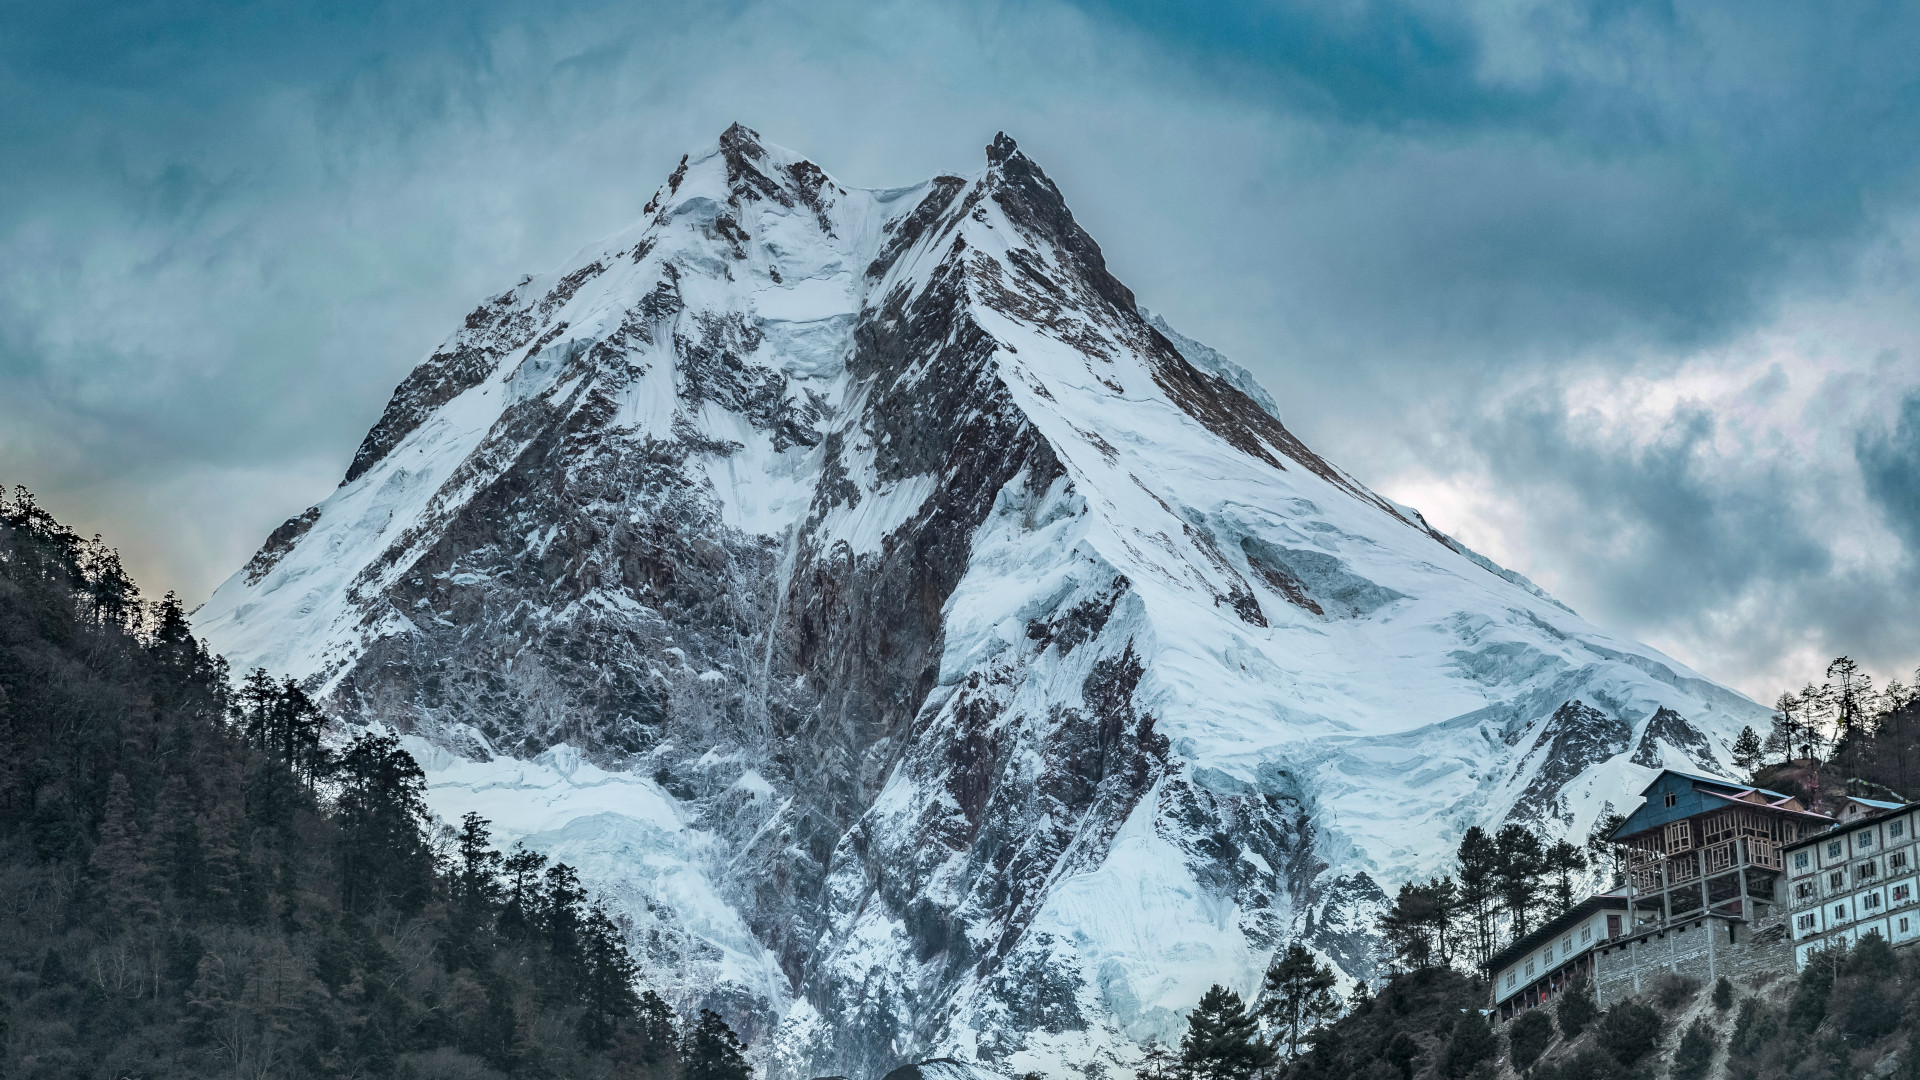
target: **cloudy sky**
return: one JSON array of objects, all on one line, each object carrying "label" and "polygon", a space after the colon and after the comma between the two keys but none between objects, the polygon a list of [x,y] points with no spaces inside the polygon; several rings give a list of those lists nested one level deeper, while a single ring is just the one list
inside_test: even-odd
[{"label": "cloudy sky", "polygon": [[0,55],[0,480],[29,485],[61,517],[118,543],[144,586],[202,600],[279,522],[329,493],[394,385],[478,299],[630,222],[678,157],[737,119],[812,157],[845,183],[885,187],[982,167],[982,145],[1003,128],[1049,171],[1141,301],[1257,372],[1307,442],[1583,612],[1766,700],[1842,652],[1907,679],[1920,651],[1920,5],[1529,0],[1292,2],[710,3],[81,0],[8,7]]}]

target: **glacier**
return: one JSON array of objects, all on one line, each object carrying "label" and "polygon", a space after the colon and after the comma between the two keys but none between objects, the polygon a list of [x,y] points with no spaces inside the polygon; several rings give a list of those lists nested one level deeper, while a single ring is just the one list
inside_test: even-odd
[{"label": "glacier", "polygon": [[1286,399],[1137,303],[1040,167],[1001,135],[978,171],[893,190],[860,190],[739,125],[682,160],[633,226],[485,301],[400,384],[337,491],[286,524],[193,616],[197,630],[232,663],[299,677],[342,723],[397,729],[428,773],[434,812],[489,816],[500,835],[572,863],[625,914],[648,982],[679,1007],[721,1010],[774,1078],[871,1074],[936,1057],[1004,1073],[1130,1067],[1144,1041],[1177,1039],[1184,1011],[1215,981],[1251,993],[1274,950],[1301,939],[1353,979],[1374,971],[1372,916],[1398,882],[1443,871],[1464,829],[1515,821],[1576,838],[1665,765],[1723,771],[1733,737],[1768,711],[1648,647],[1606,632],[1315,454],[1285,428]]}]

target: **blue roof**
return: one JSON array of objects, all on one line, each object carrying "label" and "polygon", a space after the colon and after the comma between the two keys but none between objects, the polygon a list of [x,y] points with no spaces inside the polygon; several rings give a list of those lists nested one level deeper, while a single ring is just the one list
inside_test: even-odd
[{"label": "blue roof", "polygon": [[1899,809],[1903,807],[1903,803],[1878,800],[1854,796],[1847,796],[1849,800],[1858,803],[1883,809]]},{"label": "blue roof", "polygon": [[[1643,791],[1643,804],[1634,810],[1612,834],[1610,840],[1629,836],[1716,809],[1732,799],[1731,795],[1702,789],[1701,785],[1737,792],[1755,790],[1779,800],[1789,796],[1722,777],[1663,769]],[[1669,806],[1653,797],[1671,792],[1676,796],[1675,805]]]}]

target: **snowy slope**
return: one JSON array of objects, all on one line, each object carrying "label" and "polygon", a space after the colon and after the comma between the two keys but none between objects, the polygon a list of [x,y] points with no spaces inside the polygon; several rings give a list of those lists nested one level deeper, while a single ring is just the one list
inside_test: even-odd
[{"label": "snowy slope", "polygon": [[1298,935],[1354,975],[1369,970],[1367,923],[1385,888],[1439,869],[1465,827],[1519,820],[1577,835],[1664,763],[1720,769],[1733,735],[1765,711],[1647,647],[1609,635],[1301,446],[1247,372],[1141,310],[1037,166],[1002,136],[982,172],[887,192],[852,189],[738,126],[681,164],[636,226],[484,304],[399,387],[338,492],[282,529],[195,617],[228,659],[307,678],[343,718],[409,731],[446,816],[478,808],[516,838],[577,863],[636,915],[651,979],[681,1003],[723,1007],[779,1075],[870,1074],[942,1054],[1014,1071],[1128,1059],[1218,980],[1249,991],[1273,950]]}]

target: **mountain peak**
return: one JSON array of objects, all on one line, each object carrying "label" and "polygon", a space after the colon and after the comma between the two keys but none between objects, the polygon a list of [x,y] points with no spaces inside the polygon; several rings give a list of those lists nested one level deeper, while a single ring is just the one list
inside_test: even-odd
[{"label": "mountain peak", "polygon": [[[880,192],[851,188],[738,123],[680,162],[636,226],[481,304],[401,385],[337,492],[284,527],[195,614],[195,628],[236,665],[298,677],[342,721],[395,727],[429,773],[429,805],[448,820],[482,805],[501,836],[574,865],[633,918],[648,983],[680,1009],[714,1008],[771,1048],[774,1080],[871,1073],[957,1050],[1017,1070],[1132,1058],[1139,1040],[1170,1040],[1207,984],[1253,990],[1276,943],[1299,938],[1363,976],[1376,886],[1439,872],[1446,837],[1469,826],[1538,819],[1577,838],[1638,767],[1616,732],[1641,723],[1655,752],[1707,761],[1767,712],[1644,647],[1611,637],[1429,531],[1300,444],[1244,371],[1143,315],[1051,180],[1001,132],[982,174]],[[1548,771],[1556,709],[1591,701],[1578,763]]]}]

